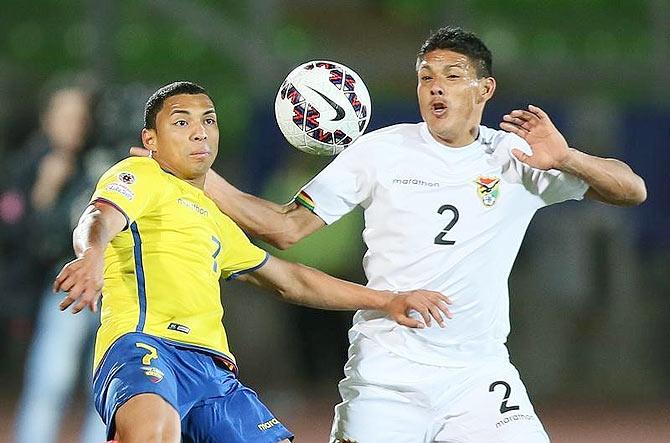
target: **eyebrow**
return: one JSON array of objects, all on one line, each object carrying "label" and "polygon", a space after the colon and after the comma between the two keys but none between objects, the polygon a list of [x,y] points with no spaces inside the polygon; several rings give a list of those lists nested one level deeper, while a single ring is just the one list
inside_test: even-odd
[{"label": "eyebrow", "polygon": [[[459,62],[459,63],[450,64],[445,66],[442,71],[445,71],[451,68],[456,68],[467,69],[467,65],[463,65],[465,64]],[[421,70],[425,69],[433,71],[434,70],[431,65],[428,64],[424,62],[420,67],[419,70]]]},{"label": "eyebrow", "polygon": [[[169,116],[171,116],[177,114],[183,114],[190,115],[191,113],[190,111],[183,109],[182,109],[177,108],[172,110],[169,114]],[[214,108],[209,109],[202,114],[204,115],[215,114],[215,112],[216,112]]]}]

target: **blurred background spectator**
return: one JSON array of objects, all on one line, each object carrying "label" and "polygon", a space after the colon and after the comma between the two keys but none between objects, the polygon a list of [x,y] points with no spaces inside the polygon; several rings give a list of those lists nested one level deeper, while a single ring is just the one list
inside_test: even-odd
[{"label": "blurred background spectator", "polygon": [[[4,216],[6,223],[16,230],[13,247],[16,272],[7,275],[9,288],[14,297],[26,303],[34,293],[28,291],[39,291],[32,341],[26,359],[22,393],[18,404],[16,424],[16,442],[23,443],[50,441],[57,433],[69,399],[78,386],[88,386],[92,362],[93,341],[99,317],[91,313],[76,317],[56,309],[63,293],[53,294],[51,284],[61,266],[73,258],[71,232],[90,196],[90,190],[98,176],[111,164],[109,155],[92,146],[95,94],[92,86],[80,81],[55,86],[45,93],[39,127],[11,163],[16,176],[2,199],[12,201],[20,209]],[[83,442],[102,441],[105,436],[104,427],[86,394],[86,414],[82,436]]]},{"label": "blurred background spectator", "polygon": [[[216,169],[243,189],[281,202],[289,200],[300,185],[329,160],[307,156],[285,145],[272,116],[274,95],[285,75],[295,66],[312,59],[333,59],[352,67],[364,78],[374,100],[370,130],[390,123],[420,120],[416,107],[414,61],[418,46],[433,28],[456,23],[479,34],[493,51],[498,90],[485,115],[485,124],[495,127],[505,112],[532,102],[546,109],[572,145],[626,160],[647,182],[649,198],[641,207],[618,211],[597,203],[567,204],[543,210],[531,225],[510,282],[512,318],[511,352],[553,441],[670,441],[670,349],[667,345],[670,307],[670,241],[666,232],[670,209],[666,195],[670,109],[670,2],[664,0],[613,2],[607,0],[538,2],[529,0],[353,0],[349,1],[211,0],[6,0],[0,20],[0,273],[0,377],[10,381],[0,394],[0,441],[10,437],[15,416],[30,336],[40,331],[40,321],[33,321],[37,297],[53,266],[31,255],[36,238],[26,237],[31,187],[41,163],[39,152],[23,147],[40,114],[48,109],[36,94],[53,78],[71,70],[90,70],[102,85],[92,147],[105,148],[115,160],[138,141],[143,104],[150,92],[160,85],[183,78],[203,84],[216,100],[223,139]],[[222,284],[227,328],[246,383],[262,392],[269,405],[307,442],[326,440],[346,350],[346,334],[352,313],[320,312],[288,306],[232,282]],[[361,269],[360,213],[356,213],[283,254],[347,278],[364,281]],[[81,420],[82,407],[74,405],[63,438],[72,441],[73,429]],[[35,243],[43,247],[71,240],[59,234],[54,220],[53,232]],[[84,176],[77,175],[77,185],[86,186]]]}]

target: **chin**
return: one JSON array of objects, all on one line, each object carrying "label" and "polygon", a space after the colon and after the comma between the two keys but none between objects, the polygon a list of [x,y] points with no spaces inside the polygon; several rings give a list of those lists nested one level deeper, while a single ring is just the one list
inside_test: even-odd
[{"label": "chin", "polygon": [[437,121],[427,122],[427,124],[429,129],[432,134],[441,138],[449,138],[449,136],[452,132],[448,126],[442,121]]},{"label": "chin", "polygon": [[193,173],[199,177],[201,176],[205,176],[211,166],[211,164],[203,164],[202,166],[193,171]]}]

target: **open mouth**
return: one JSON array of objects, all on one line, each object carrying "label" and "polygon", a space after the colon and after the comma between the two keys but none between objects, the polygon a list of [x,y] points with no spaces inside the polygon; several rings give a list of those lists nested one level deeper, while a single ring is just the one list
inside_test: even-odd
[{"label": "open mouth", "polygon": [[443,115],[446,113],[447,107],[445,103],[441,102],[436,102],[431,105],[431,110],[434,115],[438,116],[438,117]]}]

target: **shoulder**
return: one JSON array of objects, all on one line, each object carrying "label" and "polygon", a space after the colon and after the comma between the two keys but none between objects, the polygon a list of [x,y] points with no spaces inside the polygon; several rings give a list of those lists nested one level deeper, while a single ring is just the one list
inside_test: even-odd
[{"label": "shoulder", "polygon": [[141,157],[130,157],[120,161],[108,169],[103,176],[104,177],[114,176],[120,181],[126,184],[132,184],[140,177],[157,177],[160,173],[160,168],[157,162],[151,158]]},{"label": "shoulder", "polygon": [[232,242],[233,241],[238,242],[240,241],[247,242],[248,240],[247,236],[239,225],[227,215],[220,211],[213,201],[210,200],[211,204],[208,204],[208,209],[213,221],[218,229],[220,237],[228,242]]},{"label": "shoulder", "polygon": [[147,157],[128,157],[118,162],[109,169],[124,169],[132,170],[153,171],[157,172],[160,168],[157,162],[151,158]]},{"label": "shoulder", "polygon": [[530,148],[527,142],[523,139],[515,134],[501,130],[497,130],[484,126],[480,126],[482,143],[487,146],[491,153],[495,152],[497,153],[503,151],[509,153],[513,149],[518,149],[530,154]]},{"label": "shoulder", "polygon": [[348,148],[343,151],[339,156],[365,156],[388,155],[389,149],[406,147],[421,140],[420,128],[420,124],[416,123],[404,123],[385,127],[375,130],[363,135]]},{"label": "shoulder", "polygon": [[384,127],[368,133],[360,137],[354,144],[361,143],[369,143],[391,141],[396,141],[399,139],[410,137],[420,137],[420,131],[421,123],[402,123]]}]

